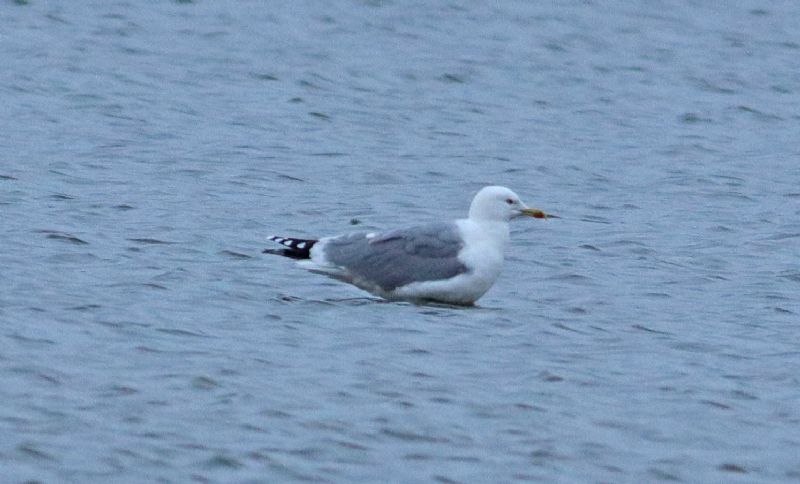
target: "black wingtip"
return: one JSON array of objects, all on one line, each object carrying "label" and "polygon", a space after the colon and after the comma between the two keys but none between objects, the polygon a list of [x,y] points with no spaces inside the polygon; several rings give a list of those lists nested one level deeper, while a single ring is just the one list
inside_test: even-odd
[{"label": "black wingtip", "polygon": [[289,238],[277,236],[269,236],[268,239],[285,247],[281,249],[265,249],[261,252],[264,253],[278,255],[294,259],[310,259],[310,250],[317,242],[317,240],[309,239],[303,239]]}]

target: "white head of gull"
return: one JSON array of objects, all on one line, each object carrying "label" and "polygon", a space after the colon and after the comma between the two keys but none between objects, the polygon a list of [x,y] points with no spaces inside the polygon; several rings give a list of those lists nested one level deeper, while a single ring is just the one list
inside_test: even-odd
[{"label": "white head of gull", "polygon": [[541,210],[528,208],[520,199],[518,195],[508,188],[500,186],[487,186],[480,190],[475,196],[470,206],[469,215],[469,219],[476,221],[502,221],[506,222],[513,218],[521,216],[529,216],[537,218],[548,218]]}]

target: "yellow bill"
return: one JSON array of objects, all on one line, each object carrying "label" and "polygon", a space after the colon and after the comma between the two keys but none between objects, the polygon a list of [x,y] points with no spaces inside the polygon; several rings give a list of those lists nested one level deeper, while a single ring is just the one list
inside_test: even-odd
[{"label": "yellow bill", "polygon": [[560,217],[550,214],[548,214],[543,211],[539,209],[533,208],[526,208],[521,210],[522,215],[528,216],[530,217],[543,219],[552,218],[558,218]]}]

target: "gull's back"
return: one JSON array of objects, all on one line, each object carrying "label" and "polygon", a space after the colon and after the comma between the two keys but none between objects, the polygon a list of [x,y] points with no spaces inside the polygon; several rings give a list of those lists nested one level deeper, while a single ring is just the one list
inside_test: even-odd
[{"label": "gull's back", "polygon": [[312,260],[322,266],[333,266],[340,271],[330,274],[371,291],[376,287],[385,293],[414,282],[450,279],[468,270],[458,256],[464,245],[456,223],[432,223],[376,233],[360,232],[321,240],[312,253]]}]

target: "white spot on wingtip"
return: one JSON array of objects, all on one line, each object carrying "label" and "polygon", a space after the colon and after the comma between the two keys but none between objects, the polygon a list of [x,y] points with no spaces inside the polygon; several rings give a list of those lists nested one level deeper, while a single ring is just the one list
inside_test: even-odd
[{"label": "white spot on wingtip", "polygon": [[306,242],[302,242],[296,245],[298,246],[295,246],[299,249],[305,249],[306,245],[307,245]]}]

